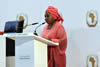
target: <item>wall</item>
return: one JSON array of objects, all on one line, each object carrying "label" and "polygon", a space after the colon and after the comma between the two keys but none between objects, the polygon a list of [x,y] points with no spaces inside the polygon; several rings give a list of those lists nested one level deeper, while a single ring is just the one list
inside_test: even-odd
[{"label": "wall", "polygon": [[[99,47],[100,42],[99,41],[100,36],[99,38],[100,25],[99,21],[100,17],[99,0],[2,0],[4,1],[0,1],[0,25],[2,29],[1,28],[0,30],[4,29],[5,22],[11,20],[16,20],[16,18],[17,14],[22,13],[24,13],[28,15],[28,23],[30,24],[34,22],[38,22],[40,23],[44,22],[44,15],[46,8],[50,5],[52,5],[58,8],[60,12],[62,12],[64,20],[64,22],[63,24],[66,30],[68,39],[68,47],[66,52],[67,58],[67,67],[85,67],[86,65],[86,59],[88,55],[93,54],[96,52],[94,51],[98,52],[100,48]],[[96,10],[98,14],[98,23],[96,27],[92,28],[88,27],[86,23],[86,15],[89,10]],[[24,32],[33,32],[37,25],[33,26],[30,26],[25,29]],[[41,35],[42,30],[44,26],[44,25],[39,28],[38,28],[37,32]],[[94,45],[95,43],[96,45],[96,46]],[[93,51],[94,53],[92,53]],[[92,36],[94,37],[91,37]],[[92,48],[89,48],[90,47]]]}]

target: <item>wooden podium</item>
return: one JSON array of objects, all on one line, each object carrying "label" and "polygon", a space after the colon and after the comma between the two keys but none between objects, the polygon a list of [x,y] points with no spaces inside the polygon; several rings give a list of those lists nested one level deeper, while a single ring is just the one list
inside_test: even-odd
[{"label": "wooden podium", "polygon": [[[4,54],[5,52],[6,45],[5,42],[5,38],[7,37],[11,39],[15,40],[15,61],[14,59],[15,63],[14,66],[17,67],[47,67],[47,46],[56,46],[60,44],[56,43],[55,43],[51,41],[50,41],[39,36],[33,35],[33,33],[11,33],[9,34],[4,34],[1,40],[2,40],[3,49],[2,47],[2,50]],[[4,61],[5,59],[4,63],[5,65],[1,67],[6,67],[6,61],[6,58],[3,58]],[[2,57],[6,57],[5,53],[4,55],[3,53]],[[13,67],[11,66],[10,65],[8,66],[7,67]],[[12,64],[11,61],[10,63]]]}]

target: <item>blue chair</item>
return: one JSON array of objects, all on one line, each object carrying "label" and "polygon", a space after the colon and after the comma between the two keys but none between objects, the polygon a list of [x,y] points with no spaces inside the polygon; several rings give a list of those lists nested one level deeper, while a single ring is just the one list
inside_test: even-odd
[{"label": "blue chair", "polygon": [[23,31],[23,27],[24,21],[10,21],[6,22],[5,26],[4,33],[22,33]]},{"label": "blue chair", "polygon": [[[22,33],[23,31],[23,27],[24,21],[10,21],[6,22],[5,26],[4,33]],[[15,40],[9,39],[11,38],[6,38],[6,56],[15,56]]]}]

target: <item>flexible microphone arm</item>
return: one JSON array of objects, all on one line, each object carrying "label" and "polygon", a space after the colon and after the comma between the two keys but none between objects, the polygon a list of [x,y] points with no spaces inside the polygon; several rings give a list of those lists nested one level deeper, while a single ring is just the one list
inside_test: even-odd
[{"label": "flexible microphone arm", "polygon": [[28,26],[35,25],[39,23],[37,21],[36,23],[28,24],[27,24],[23,27],[24,29]]},{"label": "flexible microphone arm", "polygon": [[46,23],[44,21],[43,23],[37,26],[34,31],[34,35],[35,35],[39,36],[38,35],[36,31],[38,28],[39,27],[44,24]]}]

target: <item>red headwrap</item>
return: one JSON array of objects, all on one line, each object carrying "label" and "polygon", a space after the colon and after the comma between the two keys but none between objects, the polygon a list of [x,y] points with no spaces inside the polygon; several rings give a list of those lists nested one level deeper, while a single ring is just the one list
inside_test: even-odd
[{"label": "red headwrap", "polygon": [[60,15],[58,12],[58,9],[52,6],[49,6],[46,11],[50,13],[53,17],[55,19],[58,21],[59,21],[63,22],[64,20]]}]

